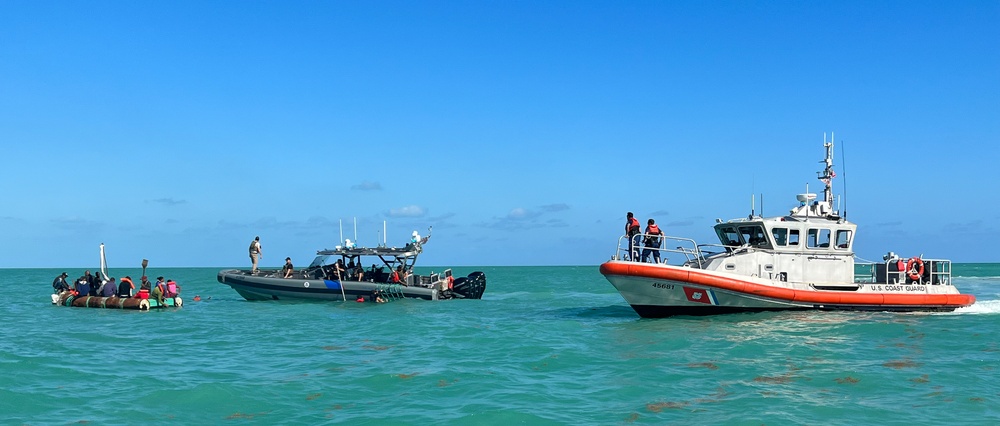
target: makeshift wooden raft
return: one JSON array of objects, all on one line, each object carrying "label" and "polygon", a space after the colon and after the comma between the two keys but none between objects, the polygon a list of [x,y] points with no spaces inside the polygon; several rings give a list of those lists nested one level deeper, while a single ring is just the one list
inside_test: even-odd
[{"label": "makeshift wooden raft", "polygon": [[165,297],[163,305],[154,299],[144,299],[133,297],[128,298],[112,297],[82,296],[75,296],[70,292],[64,292],[52,295],[53,304],[65,306],[97,308],[118,309],[148,310],[152,308],[179,307],[183,306],[183,300],[179,297],[169,298]]}]

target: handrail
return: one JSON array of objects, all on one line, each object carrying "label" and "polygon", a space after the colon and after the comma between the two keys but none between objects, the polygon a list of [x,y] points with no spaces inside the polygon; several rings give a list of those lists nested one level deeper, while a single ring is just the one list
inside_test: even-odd
[{"label": "handrail", "polygon": [[[629,237],[623,234],[618,241],[618,246],[615,253],[612,257],[613,260],[625,260],[639,262],[639,254],[645,249],[663,251],[669,253],[677,253],[683,255],[687,262],[696,261],[700,269],[704,257],[699,245],[694,239],[656,234],[639,233],[631,237],[633,244],[633,253],[629,254]],[[661,240],[659,247],[646,246],[644,242],[646,237],[659,237]],[[674,248],[669,248],[679,243],[683,244]],[[666,263],[667,259],[665,256],[662,263]],[[669,243],[671,241],[676,243]]]},{"label": "handrail", "polygon": [[[865,277],[872,282],[901,284],[934,285],[938,284],[949,285],[952,283],[952,274],[951,261],[946,259],[940,259],[920,258],[930,271],[926,271],[927,279],[921,274],[916,281],[909,279],[909,271],[903,270],[890,271],[889,266],[900,261],[906,261],[907,259],[894,258],[879,262],[869,262],[857,263],[854,265],[869,268],[869,273],[855,274],[856,283],[861,277]],[[880,277],[875,266],[880,264],[885,266],[884,271]],[[890,281],[890,278],[895,278],[895,281]]]}]

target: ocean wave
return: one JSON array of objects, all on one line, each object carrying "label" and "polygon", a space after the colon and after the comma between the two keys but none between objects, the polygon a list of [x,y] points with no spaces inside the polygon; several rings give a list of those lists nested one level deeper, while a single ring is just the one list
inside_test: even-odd
[{"label": "ocean wave", "polygon": [[1000,276],[969,276],[953,275],[952,278],[955,279],[973,280],[984,281],[1000,281]]},{"label": "ocean wave", "polygon": [[971,306],[963,308],[958,308],[953,312],[957,314],[996,314],[1000,313],[1000,300],[987,300],[983,301],[978,301]]}]

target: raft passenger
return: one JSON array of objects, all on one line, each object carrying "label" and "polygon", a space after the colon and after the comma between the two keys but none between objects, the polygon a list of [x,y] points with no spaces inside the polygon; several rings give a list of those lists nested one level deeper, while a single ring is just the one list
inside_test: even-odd
[{"label": "raft passenger", "polygon": [[55,295],[62,292],[71,290],[71,288],[66,281],[66,277],[68,277],[68,273],[64,272],[55,278],[52,284]]},{"label": "raft passenger", "polygon": [[117,292],[117,296],[121,298],[128,298],[132,297],[132,294],[135,287],[130,278],[128,277],[123,277],[118,286]]},{"label": "raft passenger", "polygon": [[160,306],[165,306],[164,296],[166,292],[166,286],[163,280],[163,276],[157,278],[157,282],[152,291],[152,297],[158,302]]},{"label": "raft passenger", "polygon": [[89,282],[86,276],[82,276],[75,282],[75,290],[78,296],[87,296],[91,294],[91,290]]},{"label": "raft passenger", "polygon": [[168,279],[166,282],[166,297],[173,298],[178,297],[180,290],[180,286],[173,280]]},{"label": "raft passenger", "polygon": [[101,294],[104,297],[111,297],[115,296],[117,289],[117,284],[115,278],[111,277],[102,285],[102,289]]}]

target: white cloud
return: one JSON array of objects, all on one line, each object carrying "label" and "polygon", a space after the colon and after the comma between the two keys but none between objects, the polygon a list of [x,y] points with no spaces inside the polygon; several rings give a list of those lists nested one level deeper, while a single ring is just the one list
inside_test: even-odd
[{"label": "white cloud", "polygon": [[407,206],[395,209],[391,209],[387,214],[388,217],[398,218],[405,217],[423,217],[428,212],[423,207],[415,205]]},{"label": "white cloud", "polygon": [[382,188],[379,182],[363,181],[362,183],[355,185],[351,187],[352,190],[369,191],[381,191]]}]

